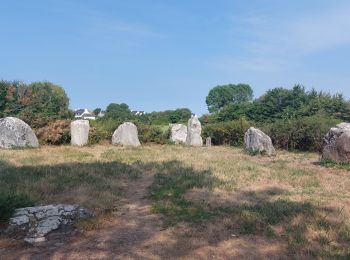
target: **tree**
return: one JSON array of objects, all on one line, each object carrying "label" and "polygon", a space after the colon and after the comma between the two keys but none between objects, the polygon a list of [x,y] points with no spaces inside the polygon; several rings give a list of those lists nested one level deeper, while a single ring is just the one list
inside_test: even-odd
[{"label": "tree", "polygon": [[101,108],[97,108],[93,110],[94,115],[97,116],[99,116],[97,115],[101,112]]},{"label": "tree", "polygon": [[129,120],[133,118],[133,115],[128,105],[124,103],[120,104],[112,103],[108,105],[106,109],[106,113],[104,118],[109,119],[119,120],[122,121]]},{"label": "tree", "polygon": [[6,82],[1,81],[0,84],[0,117],[2,117],[4,116],[4,112],[6,104],[6,100],[8,85]]},{"label": "tree", "polygon": [[216,112],[220,110],[227,105],[231,104],[235,104],[243,102],[251,101],[253,97],[253,90],[249,85],[245,84],[240,84],[236,85],[231,84],[225,85],[217,86],[210,90],[208,95],[206,98],[206,102],[208,109],[210,113]]},{"label": "tree", "polygon": [[192,113],[188,108],[180,108],[173,111],[170,111],[169,119],[171,123],[186,122],[187,122],[190,117],[191,117]]},{"label": "tree", "polygon": [[25,83],[17,81],[10,82],[4,81],[0,81],[0,112],[1,116],[15,116],[20,118],[31,125],[33,127],[42,127],[52,120],[70,118],[71,114],[69,110],[69,100],[64,90],[59,86],[49,82],[37,82],[27,85]]}]

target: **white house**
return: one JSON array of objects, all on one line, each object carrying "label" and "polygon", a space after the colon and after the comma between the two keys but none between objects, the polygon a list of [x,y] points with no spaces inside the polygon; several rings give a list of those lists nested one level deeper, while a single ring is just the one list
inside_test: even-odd
[{"label": "white house", "polygon": [[95,120],[96,118],[96,117],[93,112],[87,109],[78,109],[76,110],[75,110],[74,114],[76,119],[82,119],[91,120]]},{"label": "white house", "polygon": [[137,116],[145,115],[146,113],[143,111],[132,111],[133,114]]}]

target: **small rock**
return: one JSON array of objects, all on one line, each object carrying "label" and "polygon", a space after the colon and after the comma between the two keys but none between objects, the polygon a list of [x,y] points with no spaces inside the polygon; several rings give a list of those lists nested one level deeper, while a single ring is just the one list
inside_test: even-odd
[{"label": "small rock", "polygon": [[207,137],[206,140],[206,145],[207,147],[211,147],[212,146],[211,137]]}]

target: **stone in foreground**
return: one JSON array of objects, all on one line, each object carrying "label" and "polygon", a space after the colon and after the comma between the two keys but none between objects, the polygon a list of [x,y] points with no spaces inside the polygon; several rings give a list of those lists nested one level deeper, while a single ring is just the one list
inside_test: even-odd
[{"label": "stone in foreground", "polygon": [[186,144],[190,146],[201,146],[203,145],[203,141],[201,135],[201,130],[202,130],[200,121],[196,115],[194,115],[189,119],[188,124],[187,133]]},{"label": "stone in foreground", "polygon": [[260,130],[253,127],[252,127],[248,129],[248,130],[245,134],[244,141],[246,150],[251,153],[265,153],[270,156],[275,154],[275,150],[272,143],[271,138]]},{"label": "stone in foreground", "polygon": [[77,146],[83,146],[88,144],[88,140],[90,127],[89,122],[88,120],[76,120],[72,122],[71,122],[70,126],[71,136],[71,144]]},{"label": "stone in foreground", "polygon": [[93,214],[87,210],[77,205],[72,205],[58,204],[56,205],[51,205],[34,207],[30,207],[17,209],[14,215],[10,220],[9,225],[6,231],[7,234],[13,237],[20,238],[24,238],[25,241],[32,244],[46,241],[45,235],[46,236],[52,231],[65,227],[72,227],[74,223],[80,220],[89,218],[93,216]]},{"label": "stone in foreground", "polygon": [[174,124],[172,125],[171,126],[171,141],[175,143],[176,144],[184,144],[186,143],[187,133],[187,128],[185,125],[181,124]]},{"label": "stone in foreground", "polygon": [[130,146],[134,146],[136,147],[141,145],[139,140],[138,137],[138,132],[137,128],[133,123],[129,122],[125,122],[116,129],[112,137],[112,144],[117,145]]},{"label": "stone in foreground", "polygon": [[21,120],[17,118],[11,117],[8,117],[0,119],[0,148],[10,149],[13,148],[19,148],[30,147],[35,148],[39,146],[38,140],[35,134],[28,124]]},{"label": "stone in foreground", "polygon": [[331,161],[345,163],[350,163],[350,123],[342,123],[331,129],[327,134],[324,139],[324,146],[322,156],[322,160],[327,161]]}]

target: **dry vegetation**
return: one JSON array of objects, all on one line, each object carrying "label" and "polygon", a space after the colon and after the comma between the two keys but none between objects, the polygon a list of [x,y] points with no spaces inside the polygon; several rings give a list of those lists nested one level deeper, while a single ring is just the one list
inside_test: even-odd
[{"label": "dry vegetation", "polygon": [[[94,210],[100,217],[110,213],[108,220],[99,221],[98,225],[91,224],[94,229],[70,242],[74,250],[67,245],[55,250],[50,256],[82,257],[86,254],[95,254],[102,257],[115,256],[118,252],[126,258],[208,258],[212,257],[223,258],[237,257],[254,258],[345,258],[350,257],[350,172],[343,169],[326,168],[318,164],[318,155],[310,153],[291,153],[280,151],[276,157],[249,156],[240,149],[228,147],[193,148],[169,146],[147,146],[135,149],[109,146],[97,146],[77,148],[67,146],[55,147],[43,147],[37,150],[0,151],[0,187],[5,190],[29,196],[35,204],[54,203],[77,203]],[[10,257],[12,249],[17,255],[22,251],[32,255],[32,249],[25,247],[7,246],[4,239],[0,245],[0,252]],[[118,241],[123,234],[131,241],[122,245],[113,244],[112,240]],[[119,229],[124,221],[134,223],[127,232]],[[95,235],[107,242],[103,250],[97,246]],[[123,212],[123,205],[128,201],[131,214]],[[78,252],[76,248],[86,245],[86,249]],[[139,235],[141,228],[144,236]]]}]

